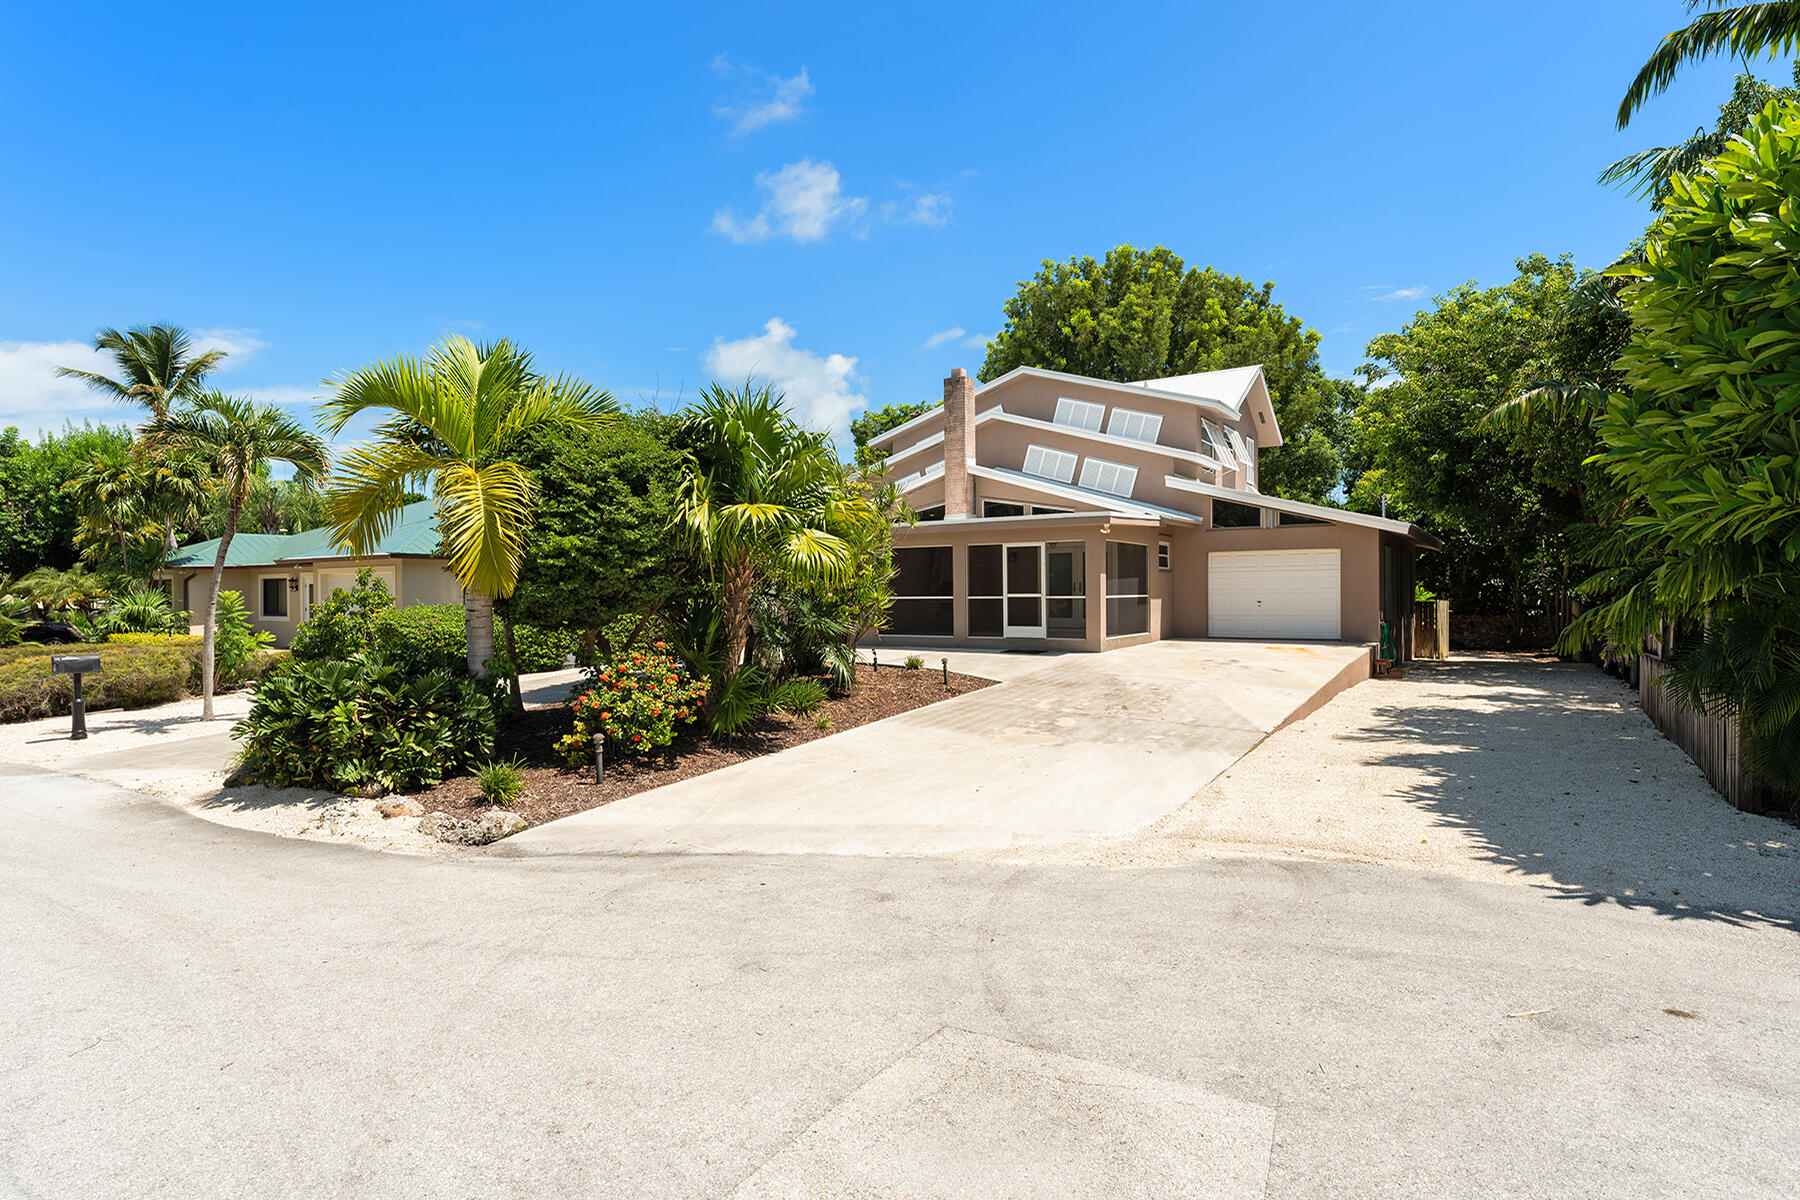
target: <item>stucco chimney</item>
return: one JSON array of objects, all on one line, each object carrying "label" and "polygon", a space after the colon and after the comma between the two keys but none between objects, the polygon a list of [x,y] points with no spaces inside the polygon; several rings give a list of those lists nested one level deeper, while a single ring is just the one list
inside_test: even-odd
[{"label": "stucco chimney", "polygon": [[945,416],[944,473],[945,519],[967,518],[973,515],[973,487],[967,464],[974,451],[974,380],[961,368],[954,368],[948,378],[944,380],[943,405]]}]

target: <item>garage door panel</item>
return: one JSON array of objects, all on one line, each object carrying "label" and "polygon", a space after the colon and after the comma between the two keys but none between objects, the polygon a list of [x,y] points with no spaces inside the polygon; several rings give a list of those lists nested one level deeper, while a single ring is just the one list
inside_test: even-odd
[{"label": "garage door panel", "polygon": [[1208,555],[1208,627],[1210,636],[1321,639],[1335,639],[1341,636],[1341,554],[1337,549],[1321,550],[1214,552]]}]

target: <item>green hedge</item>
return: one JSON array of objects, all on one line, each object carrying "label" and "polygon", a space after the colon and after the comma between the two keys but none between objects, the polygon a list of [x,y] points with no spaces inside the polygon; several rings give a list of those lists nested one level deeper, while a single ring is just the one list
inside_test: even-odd
[{"label": "green hedge", "polygon": [[0,649],[0,723],[68,714],[74,685],[71,677],[51,675],[51,656],[63,654],[99,654],[102,671],[84,677],[84,695],[88,709],[139,708],[178,700],[199,690],[199,641],[160,639],[161,644],[125,644],[29,645]]},{"label": "green hedge", "polygon": [[[467,654],[463,608],[459,605],[419,605],[385,610],[376,618],[377,644],[382,650],[407,653],[427,658],[465,659]],[[521,624],[515,626],[515,642],[521,673],[557,670],[577,645],[577,636],[571,632],[541,629]],[[503,634],[496,620],[495,641],[497,654],[504,654]]]}]

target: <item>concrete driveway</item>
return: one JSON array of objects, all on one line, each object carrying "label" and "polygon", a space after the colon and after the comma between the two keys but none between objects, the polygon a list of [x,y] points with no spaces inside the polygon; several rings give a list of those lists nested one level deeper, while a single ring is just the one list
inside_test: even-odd
[{"label": "concrete driveway", "polygon": [[1239,858],[1141,872],[824,855],[434,861],[221,828],[102,782],[0,769],[0,1195],[47,1199],[510,1197],[1034,1197],[1789,1197],[1800,1174],[1800,1081],[1790,1061],[1800,1020],[1800,941],[1788,927],[1724,922],[1381,867]]},{"label": "concrete driveway", "polygon": [[[503,843],[508,855],[683,852],[890,854],[935,854],[1127,834],[1170,812],[1283,723],[1325,701],[1368,660],[1367,648],[1346,645],[1167,641],[1103,654],[1030,655],[921,651],[933,668],[948,657],[951,669],[1003,680],[998,685],[540,826]],[[907,651],[883,646],[882,658],[896,663]]]}]

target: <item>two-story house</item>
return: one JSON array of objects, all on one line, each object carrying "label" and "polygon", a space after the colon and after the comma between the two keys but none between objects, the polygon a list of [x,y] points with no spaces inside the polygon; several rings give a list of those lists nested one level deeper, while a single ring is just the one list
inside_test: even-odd
[{"label": "two-story house", "polygon": [[1415,553],[1440,544],[1409,523],[1267,496],[1258,491],[1258,456],[1283,439],[1259,365],[1184,376],[1122,383],[1021,367],[981,387],[959,367],[944,383],[944,403],[875,439],[891,479],[922,519],[896,529],[896,597],[885,636],[953,645],[1107,650],[1165,638],[1380,641],[1385,625],[1397,658],[1410,658]]}]

